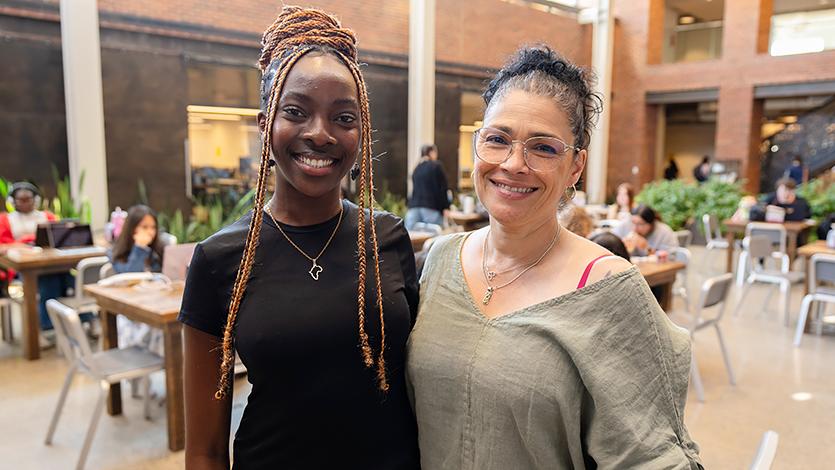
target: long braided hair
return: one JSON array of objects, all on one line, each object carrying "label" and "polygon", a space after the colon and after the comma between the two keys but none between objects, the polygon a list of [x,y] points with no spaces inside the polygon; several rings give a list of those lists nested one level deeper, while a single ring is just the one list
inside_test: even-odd
[{"label": "long braided hair", "polygon": [[[287,75],[297,61],[312,50],[334,55],[350,70],[356,83],[360,105],[361,141],[359,160],[357,249],[358,255],[358,330],[363,361],[366,367],[370,368],[376,365],[377,384],[380,391],[387,392],[389,388],[386,372],[384,353],[386,345],[378,245],[374,215],[372,152],[372,133],[368,97],[365,82],[359,68],[356,37],[352,31],[342,27],[337,19],[321,11],[293,6],[285,6],[274,22],[263,34],[259,67],[262,72],[262,109],[267,115],[253,213],[245,242],[245,247],[232,291],[223,338],[221,372],[215,398],[223,399],[231,387],[230,377],[234,362],[234,331],[239,308],[246,289],[259,241],[265,203],[266,183],[271,161],[272,133],[276,109]],[[381,325],[380,348],[376,361],[365,326],[365,296],[367,263],[365,225],[366,209],[368,209],[376,286],[377,306]]]}]

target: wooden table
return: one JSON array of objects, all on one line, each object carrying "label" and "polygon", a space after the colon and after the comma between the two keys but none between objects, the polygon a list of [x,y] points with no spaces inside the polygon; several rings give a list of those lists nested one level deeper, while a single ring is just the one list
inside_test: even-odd
[{"label": "wooden table", "polygon": [[[835,255],[835,250],[826,246],[826,242],[823,240],[818,240],[814,242],[800,247],[797,251],[798,256],[805,258],[805,272],[804,295],[809,293],[811,288],[810,284],[811,264],[811,257],[816,254],[828,254]],[[813,315],[808,315],[805,327],[805,332],[810,333],[812,332],[811,326]]]},{"label": "wooden table", "polygon": [[103,247],[95,250],[81,252],[77,251],[65,251],[54,249],[42,249],[16,244],[4,246],[0,253],[0,268],[11,269],[20,273],[23,283],[23,308],[22,335],[23,357],[29,360],[37,360],[40,356],[39,338],[40,324],[37,298],[38,292],[38,279],[40,275],[66,272],[75,267],[81,260],[92,257],[105,255],[106,251]]},{"label": "wooden table", "polygon": [[[176,281],[170,290],[156,290],[133,287],[104,287],[93,284],[85,287],[85,292],[96,300],[100,308],[102,331],[103,349],[110,349],[118,347],[117,323],[117,314],[121,314],[132,320],[146,323],[163,331],[164,339],[168,444],[171,451],[184,449],[185,439],[184,408],[184,382],[182,331],[182,325],[177,320],[183,293],[183,281]],[[122,413],[121,390],[119,383],[111,386],[107,402],[109,415],[117,415]]]},{"label": "wooden table", "polygon": [[414,253],[417,253],[421,251],[426,241],[438,235],[433,232],[411,231],[410,230],[409,234]]},{"label": "wooden table", "polygon": [[[813,222],[805,221],[788,221],[780,224],[786,229],[787,237],[787,253],[792,263],[797,255],[797,240],[800,234],[809,230],[817,225]],[[726,272],[733,272],[733,267],[734,243],[738,234],[744,234],[749,221],[739,221],[731,219],[727,219],[723,223],[726,229],[726,237],[729,247],[727,251],[726,268]]]},{"label": "wooden table", "polygon": [[661,287],[661,291],[659,300],[659,304],[665,312],[669,312],[673,298],[672,289],[678,272],[686,268],[685,263],[674,261],[663,262],[651,261],[644,261],[635,263],[644,277],[647,283],[651,287]]},{"label": "wooden table", "polygon": [[465,231],[470,231],[483,227],[489,220],[489,215],[475,212],[471,213],[466,213],[458,211],[449,211],[448,218],[458,225],[462,225]]}]

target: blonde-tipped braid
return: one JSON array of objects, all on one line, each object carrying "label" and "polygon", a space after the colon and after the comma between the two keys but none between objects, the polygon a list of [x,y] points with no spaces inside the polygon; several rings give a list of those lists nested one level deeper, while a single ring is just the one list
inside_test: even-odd
[{"label": "blonde-tipped braid", "polygon": [[361,353],[366,367],[372,367],[375,363],[365,326],[365,293],[367,262],[365,236],[365,208],[369,208],[369,214],[375,271],[377,302],[381,326],[380,351],[376,362],[378,388],[384,392],[389,390],[385,365],[385,329],[376,227],[373,211],[374,202],[370,112],[366,85],[357,63],[355,40],[351,31],[342,28],[337,20],[321,11],[287,6],[264,34],[262,55],[258,62],[265,75],[275,60],[279,60],[276,77],[269,91],[264,134],[254,208],[242,258],[233,287],[223,339],[221,371],[215,398],[225,398],[231,386],[230,380],[234,361],[234,330],[240,305],[246,289],[260,238],[267,178],[272,144],[272,133],[277,103],[289,72],[297,61],[310,51],[325,48],[334,53],[350,70],[356,83],[359,96],[361,121],[361,140],[358,231],[357,238],[358,264],[358,318]]}]

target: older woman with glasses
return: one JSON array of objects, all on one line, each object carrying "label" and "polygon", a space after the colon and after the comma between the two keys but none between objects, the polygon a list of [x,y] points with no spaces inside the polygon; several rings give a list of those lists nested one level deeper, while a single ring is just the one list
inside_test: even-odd
[{"label": "older woman with glasses", "polygon": [[421,301],[417,323],[409,339],[407,368],[418,424],[422,468],[431,469],[701,468],[697,448],[682,423],[690,363],[690,348],[687,334],[673,325],[656,303],[638,269],[598,245],[561,228],[555,214],[584,171],[592,123],[601,108],[601,98],[592,91],[589,74],[546,47],[524,48],[492,81],[484,94],[486,108],[483,127],[474,134],[475,167],[473,179],[479,198],[490,213],[490,225],[482,230],[449,236],[432,245],[421,280]]}]

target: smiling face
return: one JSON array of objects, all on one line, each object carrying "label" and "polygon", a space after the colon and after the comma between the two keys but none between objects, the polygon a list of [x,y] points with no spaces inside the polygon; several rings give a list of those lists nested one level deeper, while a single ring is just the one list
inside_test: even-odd
[{"label": "smiling face", "polygon": [[[516,143],[509,158],[500,164],[489,164],[475,157],[475,188],[481,201],[495,220],[505,226],[522,226],[532,224],[539,224],[556,217],[558,207],[567,188],[578,181],[586,160],[586,149],[576,152],[570,150],[563,154],[553,168],[546,171],[533,171],[525,162],[522,145]],[[524,141],[532,137],[555,137],[570,145],[575,145],[568,117],[555,99],[512,88],[492,101],[485,114],[484,127],[502,130],[514,140]]]},{"label": "smiling face", "polygon": [[[287,76],[282,93],[276,107],[271,139],[272,151],[277,163],[276,189],[278,194],[293,191],[312,198],[318,198],[339,191],[341,180],[347,173],[356,160],[359,148],[361,125],[357,86],[349,69],[333,55],[319,52],[311,52],[298,60]],[[265,114],[258,115],[259,126],[263,132],[266,125]]]}]

